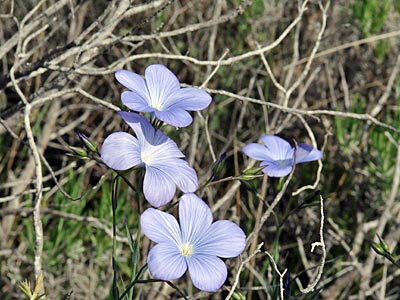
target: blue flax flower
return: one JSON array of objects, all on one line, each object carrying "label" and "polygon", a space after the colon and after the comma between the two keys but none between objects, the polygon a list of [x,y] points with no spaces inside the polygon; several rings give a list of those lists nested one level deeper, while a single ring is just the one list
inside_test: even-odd
[{"label": "blue flax flower", "polygon": [[240,255],[245,247],[245,235],[241,228],[231,221],[221,220],[213,223],[212,213],[207,204],[193,193],[182,195],[179,204],[179,222],[170,214],[151,208],[147,209],[141,216],[140,220],[143,233],[151,240],[158,244],[150,250],[147,260],[150,273],[154,278],[167,281],[178,279],[188,270],[193,283],[198,289],[209,292],[215,292],[220,288],[227,278],[227,269],[225,263],[218,257],[231,258]]},{"label": "blue flax flower", "polygon": [[192,118],[186,110],[195,111],[205,109],[211,103],[211,98],[209,94],[204,91],[194,87],[186,88],[180,88],[180,84],[176,76],[166,67],[162,65],[156,64],[146,68],[145,73],[145,79],[137,74],[127,70],[118,70],[115,74],[116,79],[123,85],[130,90],[123,92],[121,98],[124,105],[134,111],[141,112],[148,112],[154,114],[156,118],[169,124],[178,127],[186,127],[192,123]]},{"label": "blue flax flower", "polygon": [[253,143],[247,145],[243,148],[243,152],[248,156],[254,159],[262,161],[260,166],[266,166],[262,171],[270,177],[282,177],[287,175],[291,172],[295,160],[295,164],[322,159],[322,152],[306,144],[298,144],[297,150],[290,145],[287,141],[277,136],[271,135],[260,137],[264,145]]},{"label": "blue flax flower", "polygon": [[106,165],[116,170],[125,170],[135,167],[144,167],[146,170],[144,178],[143,187],[144,196],[152,206],[157,207],[163,206],[172,199],[176,191],[176,185],[184,192],[194,192],[198,186],[197,174],[182,157],[184,156],[175,143],[159,130],[156,131],[145,117],[134,113],[124,112],[119,112],[120,115],[135,132],[136,138],[130,134],[123,132],[119,132],[113,133],[106,138],[101,149],[101,158]]}]

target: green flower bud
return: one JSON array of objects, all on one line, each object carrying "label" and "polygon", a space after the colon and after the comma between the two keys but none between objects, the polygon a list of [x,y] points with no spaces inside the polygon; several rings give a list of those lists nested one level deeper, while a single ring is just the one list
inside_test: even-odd
[{"label": "green flower bud", "polygon": [[77,132],[78,136],[85,146],[89,151],[94,153],[98,153],[98,147],[91,142],[83,133],[79,132]]},{"label": "green flower bud", "polygon": [[388,258],[388,257],[392,256],[390,251],[389,248],[389,247],[379,235],[377,235],[378,239],[379,239],[379,243],[372,241],[371,245],[374,251],[378,254],[384,256]]},{"label": "green flower bud", "polygon": [[242,174],[237,177],[236,178],[236,179],[248,181],[248,180],[252,180],[258,177],[259,177],[261,170],[265,168],[265,166],[261,167],[258,167],[245,170]]},{"label": "green flower bud", "polygon": [[218,179],[219,177],[219,175],[223,169],[225,165],[226,152],[225,152],[220,155],[219,159],[215,162],[214,163],[212,167],[212,173],[211,177],[209,181],[213,181]]},{"label": "green flower bud", "polygon": [[378,235],[377,236],[380,242],[381,247],[383,248],[386,253],[391,253],[389,249],[389,247],[382,238]]},{"label": "green flower bud", "polygon": [[246,300],[246,298],[244,294],[239,291],[235,291],[232,295],[232,298],[236,300]]},{"label": "green flower bud", "polygon": [[387,252],[386,252],[384,247],[379,243],[374,242],[372,241],[371,245],[373,249],[376,253],[380,255],[385,256],[387,255]]},{"label": "green flower bud", "polygon": [[88,158],[88,155],[86,150],[80,147],[76,147],[70,146],[70,148],[74,154],[76,156],[80,158]]}]

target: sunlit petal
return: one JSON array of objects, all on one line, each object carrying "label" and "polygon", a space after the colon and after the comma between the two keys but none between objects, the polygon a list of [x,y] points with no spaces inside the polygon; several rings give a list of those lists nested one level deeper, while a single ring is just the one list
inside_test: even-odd
[{"label": "sunlit petal", "polygon": [[151,240],[157,243],[168,242],[175,244],[176,247],[179,247],[180,241],[181,232],[177,220],[173,216],[167,213],[152,208],[148,208],[145,212],[143,212],[140,218],[141,228],[142,232]]},{"label": "sunlit petal", "polygon": [[270,156],[269,157],[269,152],[267,148],[263,145],[258,144],[254,143],[250,143],[244,147],[242,151],[248,156],[251,158],[258,160],[274,160],[274,158]]},{"label": "sunlit petal", "polygon": [[[281,166],[273,163],[269,164],[261,171],[263,172],[269,176],[272,177],[281,177],[286,176],[290,173],[292,169],[292,165]],[[262,166],[266,164],[262,163],[259,165]]]},{"label": "sunlit petal", "polygon": [[179,206],[179,217],[182,234],[182,241],[187,241],[193,244],[197,244],[197,241],[201,240],[204,233],[208,231],[211,225],[212,221],[212,214],[210,208],[199,197],[192,193],[184,194],[180,199]]},{"label": "sunlit petal", "polygon": [[165,66],[158,64],[148,66],[145,71],[145,76],[148,89],[150,96],[150,106],[161,110],[165,109],[164,105],[169,96],[175,91],[179,89],[180,85],[178,80],[174,74],[167,68]]},{"label": "sunlit petal", "polygon": [[163,243],[155,246],[151,249],[148,255],[147,260],[148,265],[150,273],[154,278],[167,281],[174,280],[179,278],[185,273],[187,269],[187,265],[184,258],[180,253],[178,248],[174,244],[170,243]]},{"label": "sunlit petal", "polygon": [[167,99],[165,103],[165,108],[168,110],[176,109],[187,110],[195,111],[202,110],[208,107],[212,99],[208,93],[203,90],[196,88],[181,88],[181,89],[174,91]]},{"label": "sunlit petal", "polygon": [[175,193],[176,189],[175,183],[171,179],[168,175],[158,169],[146,165],[146,171],[143,184],[143,189],[144,195],[147,200],[152,206],[156,207],[160,207],[166,204],[171,201]]},{"label": "sunlit petal", "polygon": [[277,136],[271,135],[268,135],[261,137],[261,139],[267,149],[266,152],[268,156],[276,160],[282,160],[286,159],[293,158],[294,152],[294,150],[289,143],[285,140]]},{"label": "sunlit petal", "polygon": [[246,238],[244,233],[242,229],[231,221],[221,220],[217,221],[210,226],[208,232],[205,233],[201,240],[196,246],[196,250],[198,253],[221,257],[224,258],[236,257],[242,253],[245,247],[246,243]]},{"label": "sunlit petal", "polygon": [[190,114],[186,111],[181,109],[169,109],[171,110],[155,111],[154,112],[155,116],[160,120],[165,122],[173,126],[180,127],[186,127],[192,123],[192,118]]},{"label": "sunlit petal", "polygon": [[148,100],[144,98],[138,93],[134,91],[126,91],[122,93],[121,98],[123,104],[129,108],[134,111],[141,112],[150,112],[154,111],[154,108],[150,107],[148,103]]},{"label": "sunlit petal", "polygon": [[150,98],[145,80],[139,75],[133,72],[126,70],[118,70],[115,74],[116,79],[123,85],[127,88],[139,95],[141,99],[145,100]]},{"label": "sunlit petal", "polygon": [[137,139],[131,135],[127,133],[123,132],[117,132],[111,134],[105,139],[101,148],[101,158],[104,163],[111,168],[117,170],[126,170],[131,168],[142,163],[140,153],[140,148]]},{"label": "sunlit petal", "polygon": [[185,193],[192,192],[196,191],[198,187],[198,180],[197,175],[193,168],[190,167],[188,163],[184,160],[180,159],[161,159],[156,163],[152,163],[151,166],[161,171],[165,174],[169,176],[172,181]]},{"label": "sunlit petal", "polygon": [[148,120],[143,116],[135,113],[121,111],[117,113],[123,118],[123,119],[134,131],[138,140],[140,145],[142,146],[150,141],[150,142],[154,139],[155,131]]},{"label": "sunlit petal", "polygon": [[193,283],[198,289],[209,292],[215,292],[222,286],[225,281],[227,277],[227,269],[225,263],[219,258],[214,256],[204,255],[197,255],[191,257],[187,259],[187,263],[189,271],[190,277]]}]

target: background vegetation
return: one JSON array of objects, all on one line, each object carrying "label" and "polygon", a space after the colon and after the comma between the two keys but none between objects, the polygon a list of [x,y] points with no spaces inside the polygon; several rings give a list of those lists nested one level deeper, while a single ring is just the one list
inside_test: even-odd
[{"label": "background vegetation", "polygon": [[[213,96],[211,107],[195,117],[193,125],[185,129],[163,128],[177,143],[199,175],[200,187],[210,176],[213,163],[222,152],[228,153],[220,178],[235,176],[255,164],[240,151],[245,144],[258,141],[262,134],[276,134],[288,140],[313,144],[324,152],[323,162],[298,165],[290,181],[264,177],[248,182],[229,180],[215,183],[198,192],[213,208],[215,219],[232,219],[254,237],[241,258],[226,261],[231,272],[223,290],[213,295],[196,291],[187,276],[175,282],[190,299],[225,299],[237,278],[236,299],[280,299],[279,275],[265,251],[271,254],[283,279],[285,299],[400,299],[400,269],[371,248],[378,234],[388,247],[384,253],[396,262],[399,256],[400,220],[399,184],[400,180],[400,61],[399,48],[400,2],[395,0],[305,1],[255,0],[251,1],[227,0],[138,1],[118,0],[1,0],[0,5],[0,268],[0,299],[27,299],[17,286],[24,278],[34,283],[39,264],[44,272],[44,285],[48,299],[109,299],[113,279],[111,185],[113,172],[94,160],[82,160],[69,156],[71,146],[82,146],[75,130],[83,132],[98,146],[112,132],[127,128],[115,113],[122,107],[120,96],[123,88],[114,78],[114,71],[123,68],[142,74],[150,63],[163,63],[176,73],[181,82],[203,88]],[[136,268],[143,265],[150,245],[147,239],[141,238],[140,253],[130,246],[139,237],[138,218],[146,202],[121,181],[118,192],[117,225],[117,250],[120,289],[129,281]],[[136,285],[132,299],[176,299],[181,296],[170,286],[160,282]],[[323,240],[320,235],[321,218],[320,194],[324,205]],[[133,173],[128,180],[138,187],[140,177]],[[261,252],[254,252],[262,241]],[[311,252],[314,242],[321,243]]]}]

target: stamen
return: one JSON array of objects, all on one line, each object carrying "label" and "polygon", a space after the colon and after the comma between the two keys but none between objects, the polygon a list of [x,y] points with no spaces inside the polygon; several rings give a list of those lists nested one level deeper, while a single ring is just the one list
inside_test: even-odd
[{"label": "stamen", "polygon": [[143,163],[148,163],[149,157],[150,159],[150,154],[142,153],[141,154],[141,159]]},{"label": "stamen", "polygon": [[161,111],[163,107],[161,107],[163,106],[159,103],[152,105],[152,107],[160,111]]},{"label": "stamen", "polygon": [[180,246],[180,253],[184,256],[191,256],[193,253],[193,245],[189,243],[185,243]]}]

